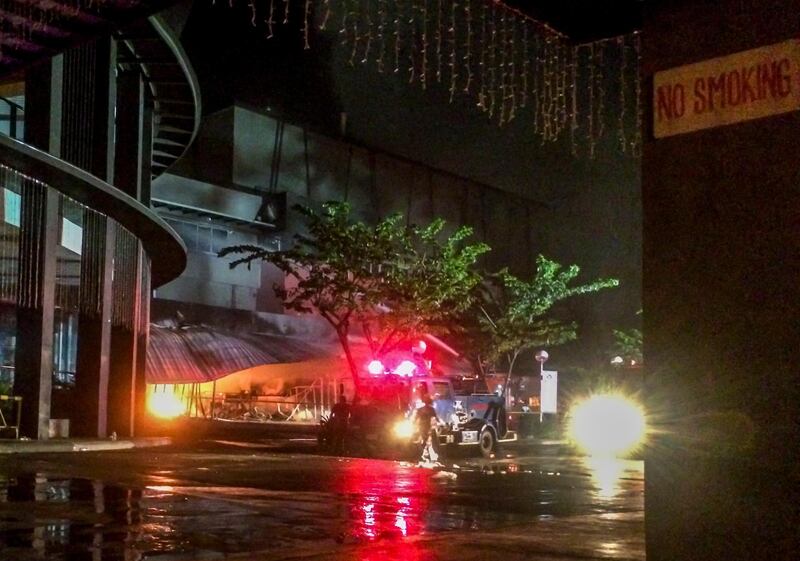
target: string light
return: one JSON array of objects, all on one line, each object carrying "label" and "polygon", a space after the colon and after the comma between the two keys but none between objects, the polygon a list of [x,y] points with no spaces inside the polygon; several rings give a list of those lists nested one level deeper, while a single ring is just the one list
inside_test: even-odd
[{"label": "string light", "polygon": [[534,134],[540,134],[539,119],[541,106],[540,99],[540,73],[543,67],[543,61],[541,57],[541,53],[540,34],[535,34],[534,62],[535,61],[533,72],[533,89],[532,91],[534,104],[533,108],[534,128]]},{"label": "string light", "polygon": [[437,0],[437,20],[435,37],[437,62],[436,65],[436,76],[437,82],[441,82],[442,70],[442,47],[443,35],[442,31],[443,27],[443,9],[442,0]]},{"label": "string light", "polygon": [[394,73],[398,74],[400,70],[400,64],[401,42],[402,38],[401,31],[402,5],[403,0],[396,0],[395,5],[394,34],[394,46],[395,62]]},{"label": "string light", "polygon": [[559,76],[559,124],[558,129],[560,134],[562,130],[566,127],[568,113],[567,108],[567,92],[568,54],[569,50],[563,40],[559,40],[559,52],[558,54],[560,63]]},{"label": "string light", "polygon": [[621,152],[625,153],[627,148],[626,133],[626,95],[625,97],[626,69],[627,64],[626,55],[626,48],[625,37],[622,36],[617,39],[619,50],[620,63],[619,86],[619,104],[618,133],[619,147]]},{"label": "string light", "polygon": [[376,62],[379,73],[383,73],[384,69],[384,57],[386,48],[385,39],[385,32],[387,20],[387,15],[386,0],[378,0],[378,16],[379,20],[378,27],[378,32],[379,54]]},{"label": "string light", "polygon": [[517,106],[516,97],[517,97],[516,90],[517,75],[516,64],[517,52],[516,29],[515,21],[512,18],[510,25],[509,37],[510,49],[510,53],[511,57],[508,65],[509,71],[509,87],[508,98],[510,102],[510,108],[507,117],[507,123],[515,119]]},{"label": "string light", "polygon": [[415,6],[417,0],[411,0],[408,5],[409,10],[407,22],[409,33],[409,83],[413,83],[416,76],[416,54],[417,48],[416,27],[414,18]]},{"label": "string light", "polygon": [[373,23],[370,11],[371,2],[366,2],[364,10],[366,20],[367,36],[366,35],[365,48],[364,55],[361,61],[363,65],[369,62],[369,57],[373,36],[372,38]]},{"label": "string light", "polygon": [[321,23],[319,27],[320,30],[325,30],[329,21],[332,12],[331,7],[330,0],[323,0],[323,5],[325,10],[323,18]]},{"label": "string light", "polygon": [[636,69],[634,81],[635,91],[635,105],[636,125],[634,131],[634,138],[631,149],[633,156],[637,158],[641,157],[642,141],[642,120],[641,87],[641,77],[640,73],[641,63],[641,41],[639,32],[633,33],[634,45],[634,49],[636,60]]},{"label": "string light", "polygon": [[590,63],[593,69],[596,69],[595,75],[597,82],[597,103],[596,134],[598,139],[603,136],[605,123],[604,116],[605,113],[604,108],[605,95],[604,86],[604,74],[603,70],[605,42],[600,42],[595,45],[595,51],[596,59]]},{"label": "string light", "polygon": [[576,46],[571,49],[572,53],[571,76],[571,121],[570,134],[571,152],[574,157],[578,157],[577,142],[577,135],[579,126],[578,101],[578,73],[580,53],[580,47]]},{"label": "string light", "polygon": [[275,23],[274,18],[274,11],[275,7],[274,4],[275,0],[270,0],[270,5],[268,15],[266,22],[268,30],[267,39],[274,37],[273,27]]},{"label": "string light", "polygon": [[[342,17],[341,24],[339,32],[341,39],[342,44],[346,44],[348,39],[347,35],[348,31],[348,19],[351,12],[350,7],[350,3],[355,0],[343,0],[343,4]],[[273,0],[269,0],[272,2]]]},{"label": "string light", "polygon": [[485,2],[481,2],[481,25],[480,48],[479,73],[480,88],[478,94],[478,107],[483,111],[487,111],[488,108],[486,102],[486,46],[487,24],[486,15],[487,7]]},{"label": "string light", "polygon": [[250,8],[251,14],[251,24],[254,28],[257,24],[256,17],[257,16],[256,11],[255,1],[253,0],[248,0],[248,7]]},{"label": "string light", "polygon": [[428,0],[422,0],[421,8],[422,14],[422,28],[421,39],[422,45],[421,52],[422,62],[421,60],[420,81],[423,90],[427,90],[427,73],[428,59],[427,55],[428,51],[428,8],[427,6]]},{"label": "string light", "polygon": [[491,17],[489,21],[489,34],[490,38],[489,53],[489,112],[488,114],[490,119],[493,117],[496,103],[496,59],[496,37],[497,33],[496,26],[496,4],[492,2],[491,11]]},{"label": "string light", "polygon": [[523,59],[522,64],[522,82],[520,103],[520,107],[524,108],[527,106],[528,86],[528,77],[530,66],[528,36],[528,27],[527,23],[523,21],[522,23],[523,31],[523,51],[522,55]]},{"label": "string light", "polygon": [[464,6],[464,10],[466,26],[466,34],[464,46],[465,52],[463,59],[466,72],[466,79],[465,86],[463,90],[464,93],[469,93],[473,77],[471,54],[472,32],[472,7],[471,9],[472,0],[466,0]]},{"label": "string light", "polygon": [[[303,35],[304,41],[304,50],[310,50],[309,35],[309,25],[311,4],[311,0],[305,0],[304,13]],[[255,11],[254,13],[254,21],[255,19]]]},{"label": "string light", "polygon": [[[611,135],[620,152],[638,157],[641,153],[642,133],[642,86],[640,72],[641,42],[639,33],[576,45],[554,29],[497,0],[441,0],[318,0],[323,14],[317,29],[328,30],[332,18],[340,18],[338,33],[342,44],[349,48],[349,64],[375,62],[379,73],[384,73],[394,50],[394,74],[407,73],[409,83],[418,82],[423,90],[443,81],[443,73],[449,72],[449,101],[453,103],[457,91],[474,97],[478,109],[501,127],[518,117],[531,119],[533,133],[543,142],[554,142],[568,135],[572,154],[577,156],[585,142],[587,158],[596,158],[600,141]],[[260,21],[266,24],[267,38],[275,37],[276,24],[289,24],[291,0],[270,0]],[[310,48],[312,0],[303,0],[303,22],[301,29],[304,50]],[[50,21],[46,11],[31,8],[30,21],[21,32],[29,33]],[[259,22],[258,8],[268,0],[247,0],[252,26]],[[75,9],[80,11],[88,0],[76,0]],[[282,18],[276,22],[275,10],[282,7]],[[607,114],[614,107],[616,115]]]},{"label": "string light", "polygon": [[450,48],[451,49],[449,58],[450,74],[451,79],[450,84],[450,92],[449,103],[453,102],[457,86],[457,79],[458,77],[456,61],[456,52],[457,48],[456,41],[456,16],[457,2],[453,0],[451,4],[451,15],[449,29],[448,29]]},{"label": "string light", "polygon": [[[352,47],[349,62],[350,67],[354,66],[359,44],[361,40],[361,37],[359,31],[359,20],[355,9],[357,6],[357,2],[352,2],[350,7],[354,10],[348,15],[348,19],[351,21],[352,33]],[[345,34],[346,39],[347,34]]]},{"label": "string light", "polygon": [[[506,112],[505,110],[507,98],[507,72],[508,68],[506,59],[507,55],[507,48],[500,48],[500,60],[499,64],[500,70],[500,102],[498,123],[501,127],[506,123]],[[502,9],[500,24],[500,34],[502,45],[504,46],[508,45],[506,10]]]}]

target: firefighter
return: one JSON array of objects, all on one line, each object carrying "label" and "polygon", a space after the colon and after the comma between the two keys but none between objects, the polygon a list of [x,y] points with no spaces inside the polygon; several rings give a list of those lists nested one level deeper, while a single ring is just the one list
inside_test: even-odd
[{"label": "firefighter", "polygon": [[337,403],[333,406],[329,420],[330,426],[331,450],[337,454],[341,454],[344,448],[345,436],[347,432],[350,418],[350,406],[348,405],[346,396],[342,393]]},{"label": "firefighter", "polygon": [[436,432],[434,428],[434,421],[437,425],[440,421],[432,404],[431,396],[425,393],[421,396],[424,405],[415,410],[414,417],[417,432],[421,441],[422,448],[420,460],[421,463],[438,463],[438,454],[437,450],[438,446]]}]

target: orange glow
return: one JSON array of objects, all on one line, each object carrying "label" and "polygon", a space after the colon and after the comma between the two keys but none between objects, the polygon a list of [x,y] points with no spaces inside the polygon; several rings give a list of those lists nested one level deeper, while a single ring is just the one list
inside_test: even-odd
[{"label": "orange glow", "polygon": [[186,408],[183,402],[172,391],[151,393],[148,400],[148,410],[153,416],[164,419],[172,419],[186,413]]}]

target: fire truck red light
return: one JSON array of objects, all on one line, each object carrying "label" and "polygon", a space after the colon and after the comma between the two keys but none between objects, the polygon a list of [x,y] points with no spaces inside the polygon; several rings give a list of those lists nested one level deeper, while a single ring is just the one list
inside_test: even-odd
[{"label": "fire truck red light", "polygon": [[395,370],[395,373],[400,376],[411,376],[417,368],[416,364],[408,360],[404,360],[399,364]]},{"label": "fire truck red light", "polygon": [[371,361],[367,367],[368,373],[375,375],[383,374],[385,371],[384,364],[383,366],[382,362],[376,359]]}]

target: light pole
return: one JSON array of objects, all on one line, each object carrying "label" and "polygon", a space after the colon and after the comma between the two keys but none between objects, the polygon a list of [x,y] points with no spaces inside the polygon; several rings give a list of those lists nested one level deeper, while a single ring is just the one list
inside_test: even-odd
[{"label": "light pole", "polygon": [[544,378],[543,374],[544,364],[549,358],[549,354],[545,350],[541,350],[536,353],[535,357],[537,361],[540,365],[540,395],[539,399],[540,415],[540,423],[544,422],[543,421],[543,409],[542,411],[543,402],[542,397],[543,399],[542,391]]}]

